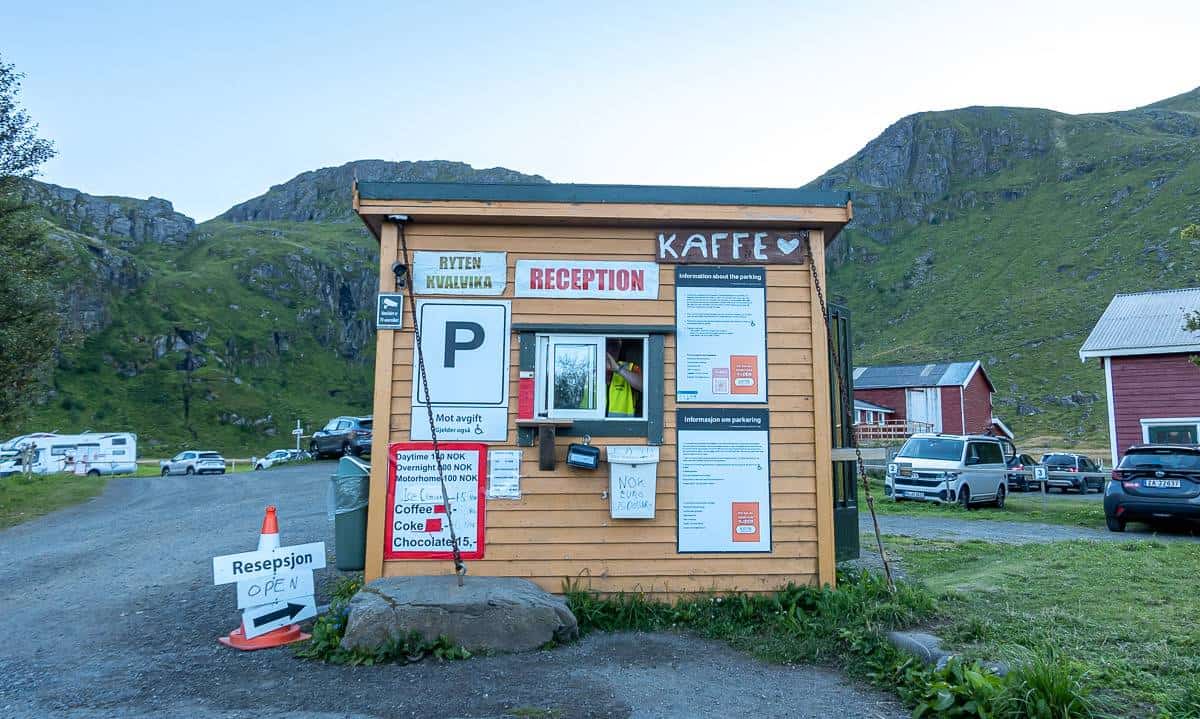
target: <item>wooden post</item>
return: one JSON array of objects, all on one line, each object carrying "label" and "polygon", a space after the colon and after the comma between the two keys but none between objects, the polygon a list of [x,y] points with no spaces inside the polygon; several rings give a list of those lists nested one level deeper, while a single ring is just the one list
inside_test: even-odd
[{"label": "wooden post", "polygon": [[[812,351],[812,367],[814,426],[817,534],[818,542],[818,580],[821,585],[836,586],[836,568],[833,511],[832,443],[829,350],[827,329],[815,289],[810,282],[810,303]],[[818,230],[809,232],[811,252],[809,261],[813,263],[823,288],[828,292],[825,276],[824,233]]]},{"label": "wooden post", "polygon": [[[392,386],[396,330],[377,330],[376,335],[376,355],[373,412],[374,429],[372,440],[371,465],[365,560],[364,581],[369,582],[383,575],[384,524],[386,519],[386,500],[388,467],[388,447],[391,441]],[[398,230],[394,223],[384,221],[380,241],[380,292],[394,292],[395,277],[390,268],[398,253]]]}]

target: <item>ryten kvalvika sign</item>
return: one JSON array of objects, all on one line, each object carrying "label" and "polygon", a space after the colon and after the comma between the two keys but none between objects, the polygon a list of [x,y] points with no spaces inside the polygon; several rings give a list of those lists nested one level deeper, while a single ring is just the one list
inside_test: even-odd
[{"label": "ryten kvalvika sign", "polygon": [[725,229],[671,229],[658,231],[656,239],[656,258],[659,263],[686,264],[803,264],[807,255],[808,231],[747,230]]}]

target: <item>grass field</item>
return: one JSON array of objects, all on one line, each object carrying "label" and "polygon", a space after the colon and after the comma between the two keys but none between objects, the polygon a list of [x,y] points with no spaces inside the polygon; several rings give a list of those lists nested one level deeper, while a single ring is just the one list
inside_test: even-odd
[{"label": "grass field", "polygon": [[1035,651],[1056,651],[1061,661],[1078,662],[1099,714],[1123,717],[1200,717],[1200,623],[1196,623],[1196,579],[1200,574],[1200,543],[1145,542],[1114,544],[1078,542],[1012,546],[972,541],[963,543],[890,537],[887,545],[900,557],[910,577],[925,584],[939,597],[941,624],[933,629],[948,645],[973,657],[1017,662]]},{"label": "grass field", "polygon": [[[883,495],[882,481],[875,481],[872,485],[876,510],[880,515],[928,516],[983,521],[1016,521],[1086,527],[1098,529],[1105,529],[1105,518],[1102,502],[1064,495],[1053,494],[1043,500],[1041,493],[1013,493],[1008,495],[1005,508],[981,507],[967,511],[956,505],[944,505],[921,502],[897,502]],[[859,506],[865,510],[865,493],[859,488]]]},{"label": "grass field", "polygon": [[0,479],[0,528],[6,528],[96,496],[102,491],[108,481],[105,477],[80,477],[64,474],[51,475],[35,475],[27,479],[22,474]]}]

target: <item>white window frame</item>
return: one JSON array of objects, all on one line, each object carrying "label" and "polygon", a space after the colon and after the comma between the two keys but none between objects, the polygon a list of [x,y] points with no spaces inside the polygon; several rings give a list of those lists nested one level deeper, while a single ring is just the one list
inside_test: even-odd
[{"label": "white window frame", "polygon": [[1200,417],[1191,417],[1189,418],[1144,418],[1140,419],[1142,435],[1142,439],[1144,443],[1150,443],[1149,434],[1150,427],[1180,425],[1194,425],[1198,439],[1200,439]]},{"label": "white window frame", "polygon": [[[535,335],[535,416],[541,419],[559,419],[617,421],[628,422],[633,421],[646,422],[647,403],[643,394],[642,417],[607,417],[607,399],[608,389],[605,382],[606,366],[604,358],[607,339],[642,340],[642,361],[643,387],[646,387],[647,363],[649,348],[649,334],[604,334],[560,332]],[[558,344],[585,344],[596,343],[598,347],[597,388],[597,408],[588,410],[555,409],[550,407],[550,379],[552,348]]]}]

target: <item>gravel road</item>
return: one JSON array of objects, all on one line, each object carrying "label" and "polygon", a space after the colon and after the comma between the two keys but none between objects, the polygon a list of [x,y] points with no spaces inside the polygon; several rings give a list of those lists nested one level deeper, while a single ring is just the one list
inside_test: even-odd
[{"label": "gravel road", "polygon": [[[1189,528],[1175,528],[1164,531],[1157,531],[1147,525],[1136,523],[1129,524],[1125,533],[1118,533],[1093,528],[1024,522],[1004,521],[1000,519],[970,520],[930,516],[881,515],[877,516],[883,534],[960,541],[976,539],[992,542],[1016,544],[1075,540],[1079,539],[1112,542],[1145,540],[1178,541],[1200,541]],[[860,507],[860,535],[869,537],[873,535],[869,514],[865,507]],[[994,512],[1001,516],[998,510],[984,508],[972,511]]]},{"label": "gravel road", "polygon": [[[220,477],[117,479],[97,499],[0,533],[0,612],[7,630],[0,651],[0,716],[13,719],[29,717],[195,717],[199,719],[369,717],[503,717],[516,708],[525,716],[687,718],[710,716],[798,717],[904,717],[907,713],[884,695],[856,686],[834,671],[766,665],[721,644],[670,634],[595,634],[572,646],[520,656],[493,656],[458,662],[355,668],[327,666],[295,659],[288,648],[245,653],[219,646],[214,639],[238,625],[234,588],[212,586],[210,556],[254,549],[265,504],[277,504],[284,545],[324,539],[332,547],[332,527],[325,515],[325,482],[335,465],[327,463]],[[318,572],[318,595],[337,575],[329,568]]]}]

